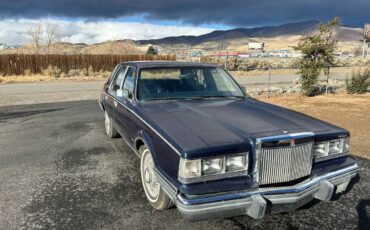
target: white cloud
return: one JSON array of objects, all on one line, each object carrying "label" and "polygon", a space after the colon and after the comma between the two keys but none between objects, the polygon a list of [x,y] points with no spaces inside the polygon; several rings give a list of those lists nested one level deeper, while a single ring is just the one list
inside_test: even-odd
[{"label": "white cloud", "polygon": [[[69,21],[58,19],[50,19],[49,22],[54,24],[58,24],[61,32],[61,41],[75,43],[85,43],[90,44],[97,43],[109,40],[130,39],[138,40],[143,39],[152,39],[170,36],[189,35],[198,35],[210,32],[213,30],[212,29],[199,27],[181,26],[155,25],[157,24],[131,22],[109,21],[88,22],[81,20],[73,21]],[[17,20],[13,19],[6,19],[4,20],[0,20],[0,43],[5,43],[11,45],[16,45],[23,44],[27,41],[26,34],[28,28],[37,23],[47,21],[47,19],[40,19],[36,20],[26,19],[21,19]]]}]

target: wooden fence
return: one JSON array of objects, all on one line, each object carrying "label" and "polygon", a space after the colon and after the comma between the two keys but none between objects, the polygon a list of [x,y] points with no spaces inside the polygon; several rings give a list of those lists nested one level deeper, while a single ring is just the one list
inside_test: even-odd
[{"label": "wooden fence", "polygon": [[67,73],[72,69],[87,69],[91,66],[94,71],[112,71],[115,66],[119,63],[129,61],[158,60],[167,60],[172,61],[176,60],[175,55],[86,55],[82,54],[72,55],[51,55],[19,54],[5,54],[0,56],[0,74],[7,75],[22,75],[26,72],[36,74],[40,73],[49,66],[58,67],[62,72]]}]

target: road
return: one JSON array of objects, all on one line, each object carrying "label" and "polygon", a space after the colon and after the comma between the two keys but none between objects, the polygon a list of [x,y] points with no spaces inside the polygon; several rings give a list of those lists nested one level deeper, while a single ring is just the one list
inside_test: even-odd
[{"label": "road", "polygon": [[80,82],[76,81],[53,81],[51,82],[40,82],[26,83],[4,84],[0,85],[0,106],[13,105],[29,104],[42,103],[49,103],[54,102],[65,101],[86,100],[97,99],[100,91],[105,81],[84,81]]},{"label": "road", "polygon": [[154,211],[146,201],[139,176],[139,160],[121,138],[110,139],[104,134],[103,113],[99,110],[96,100],[0,107],[0,229],[33,229],[38,228],[53,229],[213,229],[367,229],[370,224],[370,160],[357,158],[360,168],[360,175],[351,186],[351,191],[342,195],[339,200],[326,203],[311,204],[292,213],[270,215],[263,219],[256,221],[247,216],[196,222],[188,222],[182,219],[176,208],[164,211]]},{"label": "road", "polygon": [[[71,101],[80,100],[97,99],[100,91],[104,82],[105,81],[85,81],[81,82],[75,81],[54,81],[52,82],[19,83],[13,84],[0,84],[0,106],[11,105],[31,104],[38,103],[46,103],[62,101]],[[234,77],[241,85],[245,85],[247,88],[267,87],[268,83],[268,75],[262,75],[258,76],[254,76]],[[288,75],[273,75],[270,80],[272,86],[283,86],[292,85],[293,81],[300,76],[296,74],[290,74]],[[348,75],[344,73],[342,74],[336,74],[332,79],[345,80]],[[323,76],[320,76],[320,80],[327,79]]]},{"label": "road", "polygon": [[[247,76],[235,77],[239,84],[248,86],[253,87],[259,86],[263,85],[264,86],[268,85],[269,80],[269,76],[267,75],[259,75],[257,76]],[[270,79],[270,83],[273,85],[290,85],[292,84],[294,80],[300,78],[300,75],[296,74],[287,74],[281,75],[277,74],[275,75],[271,75]],[[334,80],[345,81],[348,76],[346,72],[342,72],[344,73],[335,73],[337,74],[331,76],[330,79],[336,79]],[[319,81],[326,81],[327,77],[322,75],[319,77]]]}]

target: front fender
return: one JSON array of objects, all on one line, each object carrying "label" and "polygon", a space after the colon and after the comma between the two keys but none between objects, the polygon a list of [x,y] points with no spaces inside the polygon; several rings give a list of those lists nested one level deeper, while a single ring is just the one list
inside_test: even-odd
[{"label": "front fender", "polygon": [[[151,138],[149,134],[142,130],[140,131],[139,131],[136,138],[134,142],[135,143],[135,147],[139,145],[138,144],[140,141],[144,143],[148,148],[150,151],[155,162],[156,162],[157,155],[156,152],[154,145]],[[139,150],[138,147],[137,150]]]},{"label": "front fender", "polygon": [[179,161],[180,161],[180,156],[174,152],[172,148],[165,143],[160,137],[155,136],[155,133],[152,135],[143,130],[138,132],[137,137],[134,142],[136,147],[139,141],[142,141],[149,149],[152,155],[154,162],[156,168],[160,171],[173,183],[178,184],[177,178]]}]

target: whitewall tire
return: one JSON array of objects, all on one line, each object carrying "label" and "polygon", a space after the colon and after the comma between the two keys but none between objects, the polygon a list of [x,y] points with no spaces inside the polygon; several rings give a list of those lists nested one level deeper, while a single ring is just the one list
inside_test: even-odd
[{"label": "whitewall tire", "polygon": [[160,210],[164,210],[169,208],[173,206],[173,203],[161,187],[160,183],[157,181],[156,176],[154,172],[154,162],[151,154],[147,146],[144,145],[140,147],[139,152],[141,156],[141,176],[142,182],[146,197],[149,202],[155,209]]}]

